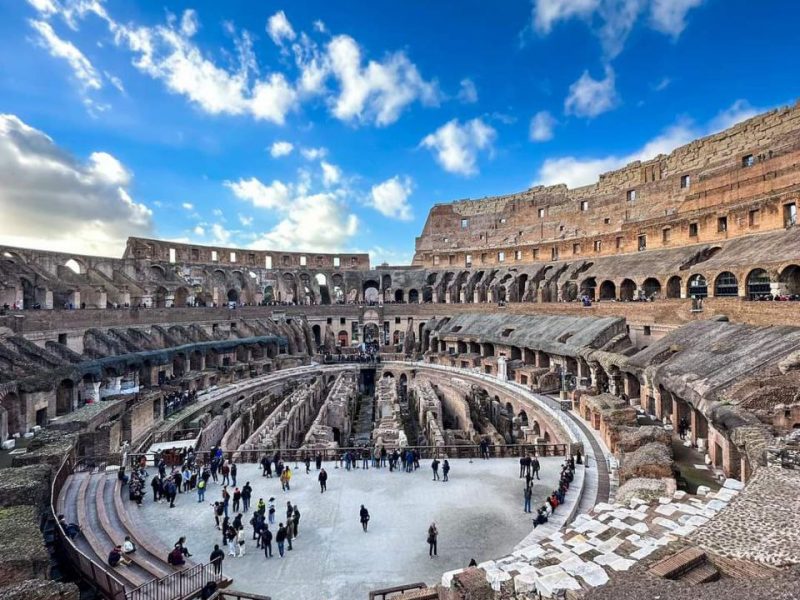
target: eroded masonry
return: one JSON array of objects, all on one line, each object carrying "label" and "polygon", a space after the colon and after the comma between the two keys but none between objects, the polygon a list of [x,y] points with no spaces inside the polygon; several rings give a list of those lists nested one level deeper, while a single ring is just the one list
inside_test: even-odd
[{"label": "eroded masonry", "polygon": [[[459,201],[432,207],[410,266],[371,265],[365,254],[324,254],[209,247],[130,237],[123,258],[95,257],[0,246],[0,440],[3,446],[0,486],[0,597],[78,599],[78,585],[93,585],[109,599],[140,600],[153,579],[179,578],[164,549],[137,529],[117,480],[102,469],[193,450],[201,461],[213,447],[244,464],[280,450],[290,460],[368,458],[415,447],[423,459],[492,456],[585,456],[587,460],[570,492],[570,512],[538,529],[521,520],[517,548],[507,556],[479,556],[479,567],[458,569],[414,592],[416,598],[642,598],[642,591],[671,598],[771,598],[800,587],[800,494],[800,228],[800,104],[758,116],[654,159],[605,174],[591,186],[534,188],[511,196]],[[143,551],[125,570],[107,566],[105,544],[134,537]],[[237,583],[191,559],[199,583],[216,579],[235,591]],[[71,539],[53,519],[63,513],[88,533]]]}]

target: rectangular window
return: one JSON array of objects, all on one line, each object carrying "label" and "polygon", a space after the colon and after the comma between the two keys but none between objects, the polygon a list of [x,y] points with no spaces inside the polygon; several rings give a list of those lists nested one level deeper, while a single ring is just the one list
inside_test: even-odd
[{"label": "rectangular window", "polygon": [[234,252],[230,252],[229,258],[231,263],[235,263],[236,261],[236,253]]},{"label": "rectangular window", "polygon": [[559,256],[558,247],[555,246],[551,248],[551,259],[554,260],[558,260]]},{"label": "rectangular window", "polygon": [[498,262],[504,262],[505,260],[505,252],[501,251],[497,254]]},{"label": "rectangular window", "polygon": [[211,253],[211,258],[212,262],[217,262],[218,260],[218,253],[216,250],[212,250]]},{"label": "rectangular window", "polygon": [[718,217],[717,222],[718,228],[718,232],[723,233],[723,232],[727,232],[727,217],[725,216],[721,216],[723,217]]},{"label": "rectangular window", "polygon": [[192,260],[194,261],[198,261],[200,256],[199,249],[195,248],[192,248],[191,251]]},{"label": "rectangular window", "polygon": [[783,208],[784,224],[787,228],[788,227],[796,225],[797,221],[797,206],[795,202],[785,204]]},{"label": "rectangular window", "polygon": [[440,257],[438,255],[434,255],[433,258],[433,264],[434,266],[438,266],[440,261]]},{"label": "rectangular window", "polygon": [[358,257],[351,257],[350,261],[351,263],[351,267],[356,267],[358,264]]},{"label": "rectangular window", "polygon": [[472,256],[471,254],[467,254],[465,258],[465,266],[467,267],[471,267],[472,265]]},{"label": "rectangular window", "polygon": [[451,265],[455,265],[456,263],[456,256],[454,255],[449,255],[448,258],[448,264]]},{"label": "rectangular window", "polygon": [[461,219],[461,228],[463,229],[467,229],[469,226],[469,219]]},{"label": "rectangular window", "polygon": [[647,240],[645,234],[643,234],[638,236],[638,251],[642,251],[646,249]]},{"label": "rectangular window", "polygon": [[682,175],[680,179],[680,187],[683,189],[687,189],[690,187],[691,183],[691,176],[689,175]]},{"label": "rectangular window", "polygon": [[395,324],[400,324],[401,320],[401,318],[399,317],[395,317]]},{"label": "rectangular window", "polygon": [[268,269],[272,269],[273,267],[272,256],[268,255],[265,258],[265,268]]},{"label": "rectangular window", "polygon": [[61,333],[59,334],[58,335],[58,343],[62,345],[67,345],[67,334],[65,333]]},{"label": "rectangular window", "polygon": [[620,250],[624,247],[623,237],[616,237],[616,250]]},{"label": "rectangular window", "polygon": [[609,223],[610,225],[610,218],[606,217],[605,219],[604,217],[604,224],[608,225]]},{"label": "rectangular window", "polygon": [[539,256],[539,250],[540,249],[537,248],[533,249],[532,254],[533,260],[538,260]]},{"label": "rectangular window", "polygon": [[335,268],[339,268],[340,266],[340,257],[337,256],[333,258],[333,265]]},{"label": "rectangular window", "polygon": [[300,258],[300,265],[302,266],[306,266],[307,264],[307,258],[305,255],[301,255]]},{"label": "rectangular window", "polygon": [[515,260],[518,261],[522,260],[523,256],[523,252],[521,250],[517,250],[516,252],[515,250]]},{"label": "rectangular window", "polygon": [[583,211],[588,211],[589,206],[589,202],[585,200],[580,202],[580,210]]},{"label": "rectangular window", "polygon": [[689,226],[689,236],[692,237],[697,237],[698,235],[698,223],[690,223]]},{"label": "rectangular window", "polygon": [[751,167],[755,164],[755,160],[753,155],[752,154],[748,154],[742,157],[742,166],[743,168],[747,168]]},{"label": "rectangular window", "polygon": [[346,323],[346,319],[345,317],[341,317],[340,320],[340,325],[345,325]]},{"label": "rectangular window", "polygon": [[169,251],[169,262],[171,263],[175,263],[176,261],[176,249],[174,248],[170,248]]},{"label": "rectangular window", "polygon": [[662,231],[662,242],[666,244],[667,243],[669,243],[671,236],[671,228],[664,228]]},{"label": "rectangular window", "polygon": [[544,218],[545,214],[545,208],[539,208],[538,211],[538,216],[540,219]]},{"label": "rectangular window", "polygon": [[759,225],[760,221],[760,209],[753,209],[749,211],[748,220],[750,228],[751,227]]},{"label": "rectangular window", "polygon": [[627,193],[626,198],[627,196],[627,201],[632,202],[636,201],[636,190],[629,190]]},{"label": "rectangular window", "polygon": [[643,326],[643,335],[646,336],[650,336],[651,334],[651,327],[647,325]]},{"label": "rectangular window", "polygon": [[573,250],[573,255],[577,255],[581,253],[581,245],[578,243],[574,243],[573,245],[572,252]]},{"label": "rectangular window", "polygon": [[487,259],[487,255],[486,253],[482,253],[481,256],[481,264],[486,264]]},{"label": "rectangular window", "polygon": [[598,253],[601,252],[602,248],[602,244],[601,240],[598,240],[594,241],[594,251]]}]

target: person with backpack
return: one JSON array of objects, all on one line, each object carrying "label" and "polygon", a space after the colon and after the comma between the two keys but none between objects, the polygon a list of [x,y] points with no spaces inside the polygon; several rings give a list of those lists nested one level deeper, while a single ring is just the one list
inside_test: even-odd
[{"label": "person with backpack", "polygon": [[362,503],[360,510],[360,520],[362,527],[363,531],[366,533],[368,529],[368,523],[370,519],[370,516],[368,511]]},{"label": "person with backpack", "polygon": [[214,574],[217,576],[221,575],[221,569],[223,560],[225,556],[224,552],[220,549],[219,545],[215,545],[213,550],[210,556],[209,561],[213,566],[214,570]]},{"label": "person with backpack", "polygon": [[318,480],[320,485],[321,493],[325,492],[327,488],[327,477],[328,479],[327,473],[324,468],[319,472]]},{"label": "person with backpack", "polygon": [[241,497],[243,512],[248,512],[250,507],[250,503],[252,494],[252,488],[248,480],[245,485],[241,491]]},{"label": "person with backpack", "polygon": [[431,466],[433,473],[433,481],[435,481],[439,479],[439,475],[438,471],[439,465],[440,464],[438,459],[434,459],[432,462]]},{"label": "person with backpack", "polygon": [[204,499],[206,487],[206,481],[201,478],[197,483],[198,503],[203,503]]},{"label": "person with backpack", "polygon": [[428,531],[427,542],[429,546],[429,556],[432,558],[437,555],[438,530],[435,523],[436,522],[432,522],[429,527]]},{"label": "person with backpack", "polygon": [[268,558],[272,557],[272,543],[273,535],[269,528],[265,525],[261,531],[260,543],[264,551],[265,557]]},{"label": "person with backpack", "polygon": [[293,536],[295,538],[297,538],[299,534],[299,528],[300,512],[297,506],[295,504],[292,516]]},{"label": "person with backpack", "polygon": [[286,540],[286,529],[283,525],[283,523],[280,523],[275,538],[278,548],[279,554],[281,558],[284,556],[284,544]]},{"label": "person with backpack", "polygon": [[449,477],[448,477],[450,469],[449,461],[445,458],[443,465],[443,480],[441,481],[445,482],[449,481]]}]

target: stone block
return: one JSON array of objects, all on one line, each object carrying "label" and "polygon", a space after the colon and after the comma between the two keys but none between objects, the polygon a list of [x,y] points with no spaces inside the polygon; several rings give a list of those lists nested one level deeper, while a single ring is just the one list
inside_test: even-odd
[{"label": "stone block", "polygon": [[39,521],[39,513],[35,506],[14,506],[0,508],[0,539],[4,540],[0,548],[0,586],[10,585],[33,579],[46,579],[49,569],[49,556],[44,546],[38,525]]},{"label": "stone block", "polygon": [[12,439],[7,439],[6,441],[2,442],[2,449],[5,450],[11,450],[15,448],[16,443],[15,439],[11,438]]},{"label": "stone block", "polygon": [[723,483],[723,487],[729,489],[739,491],[745,488],[744,483],[735,479],[729,478]]},{"label": "stone block", "polygon": [[704,497],[710,493],[711,489],[707,486],[701,485],[702,486],[698,486],[696,493],[697,496]]},{"label": "stone block", "polygon": [[78,587],[71,583],[64,583],[38,579],[24,581],[5,587],[0,588],[0,597],[4,600],[79,600],[80,594]]}]

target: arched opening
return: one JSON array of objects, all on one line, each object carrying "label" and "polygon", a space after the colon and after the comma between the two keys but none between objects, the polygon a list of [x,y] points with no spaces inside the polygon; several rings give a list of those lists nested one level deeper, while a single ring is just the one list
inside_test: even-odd
[{"label": "arched opening", "polygon": [[520,410],[518,416],[520,420],[521,425],[527,427],[529,424],[529,422],[527,414],[524,410]]},{"label": "arched opening", "polygon": [[521,360],[522,358],[522,352],[520,348],[512,345],[511,350],[511,360]]},{"label": "arched opening", "polygon": [[722,272],[716,277],[714,285],[714,297],[738,297],[738,281],[734,274],[730,272]]},{"label": "arched opening", "polygon": [[56,416],[60,416],[69,413],[73,410],[74,404],[75,386],[73,381],[69,379],[65,379],[59,383],[56,392]]},{"label": "arched opening", "polygon": [[269,304],[275,301],[275,297],[274,290],[273,286],[269,285],[264,288],[263,302],[266,304]]},{"label": "arched opening", "polygon": [[636,285],[634,281],[630,279],[624,279],[620,286],[620,300],[625,301],[629,301],[633,300],[636,288]]},{"label": "arched opening", "polygon": [[160,265],[151,265],[149,269],[150,274],[153,278],[158,280],[162,280],[166,278],[166,274],[164,268]]},{"label": "arched opening", "polygon": [[312,326],[312,332],[315,343],[318,348],[321,346],[321,330],[320,325],[316,324]]},{"label": "arched opening", "polygon": [[189,293],[185,287],[180,287],[174,291],[174,306],[179,307],[183,307],[187,306]]},{"label": "arched opening", "polygon": [[588,297],[590,301],[595,301],[596,283],[596,279],[593,277],[591,277],[586,279],[581,283],[580,288],[580,294],[583,298],[583,296]]},{"label": "arched opening", "polygon": [[172,363],[172,370],[173,376],[178,377],[182,377],[185,373],[185,359],[182,354],[178,354],[174,356]]},{"label": "arched opening", "polygon": [[415,304],[419,302],[419,294],[418,290],[414,289],[410,289],[408,293],[408,301],[409,303],[413,303]]},{"label": "arched opening", "polygon": [[392,280],[390,275],[385,273],[382,277],[381,282],[381,289],[386,290],[390,289],[392,286]]},{"label": "arched opening", "polygon": [[363,283],[362,289],[363,291],[363,298],[365,302],[370,304],[378,302],[380,298],[379,285],[377,281],[372,280],[368,280]]},{"label": "arched opening", "polygon": [[348,332],[344,330],[341,330],[338,334],[337,338],[338,342],[339,347],[347,347],[348,345]]},{"label": "arched opening", "polygon": [[600,293],[599,300],[612,300],[616,299],[616,287],[613,281],[607,280],[601,283],[600,288]]},{"label": "arched opening", "polygon": [[779,277],[779,281],[783,284],[784,289],[784,293],[791,295],[800,295],[800,266],[796,265],[790,265],[784,268]]},{"label": "arched opening", "polygon": [[380,342],[379,331],[378,325],[374,323],[368,323],[364,325],[364,342]]},{"label": "arched opening", "polygon": [[397,303],[403,303],[404,301],[404,293],[402,289],[396,289],[394,293],[394,301]]},{"label": "arched opening", "polygon": [[202,353],[198,350],[194,350],[190,355],[190,371],[202,371],[203,367]]},{"label": "arched opening", "polygon": [[642,287],[646,299],[650,300],[654,300],[659,298],[661,294],[661,284],[658,279],[654,278],[648,278],[643,281]]},{"label": "arched opening", "polygon": [[320,304],[327,305],[331,304],[331,299],[330,294],[327,283],[327,278],[323,273],[319,273],[315,275],[315,280],[318,286],[320,293]]},{"label": "arched opening", "polygon": [[239,299],[239,291],[234,288],[231,289],[227,291],[227,299],[229,303],[238,303]]},{"label": "arched opening", "polygon": [[681,285],[682,281],[679,276],[673,276],[668,279],[667,283],[666,292],[667,298],[675,299],[681,297]]},{"label": "arched opening", "polygon": [[755,269],[747,275],[747,294],[750,299],[755,299],[767,296],[771,294],[771,287],[769,275],[764,269]]},{"label": "arched opening", "polygon": [[80,262],[72,258],[64,262],[64,266],[71,271],[76,274],[80,274],[85,273],[86,270],[84,265]]},{"label": "arched opening", "polygon": [[567,302],[571,302],[577,300],[579,291],[577,283],[574,281],[568,281],[563,284],[561,292],[561,300]]},{"label": "arched opening", "polygon": [[400,332],[396,329],[393,333],[392,343],[397,346],[400,342]]},{"label": "arched opening", "polygon": [[6,411],[7,419],[7,428],[9,437],[16,433],[24,433],[27,428],[24,421],[24,416],[22,410],[22,404],[19,397],[15,392],[9,393],[0,400],[0,406]]},{"label": "arched opening", "polygon": [[707,293],[708,291],[706,278],[701,274],[696,274],[689,278],[687,292],[690,297],[699,298],[703,298],[707,297]]},{"label": "arched opening", "polygon": [[168,292],[166,288],[162,286],[157,287],[153,296],[153,304],[155,308],[166,308],[166,299]]},{"label": "arched opening", "polygon": [[481,345],[482,349],[481,353],[483,357],[489,357],[495,355],[495,349],[493,344],[488,342]]},{"label": "arched opening", "polygon": [[423,303],[431,303],[433,300],[433,292],[431,286],[427,286],[423,288]]},{"label": "arched opening", "polygon": [[526,291],[526,287],[529,276],[524,273],[519,276],[517,281],[518,289],[518,301],[522,302]]}]

